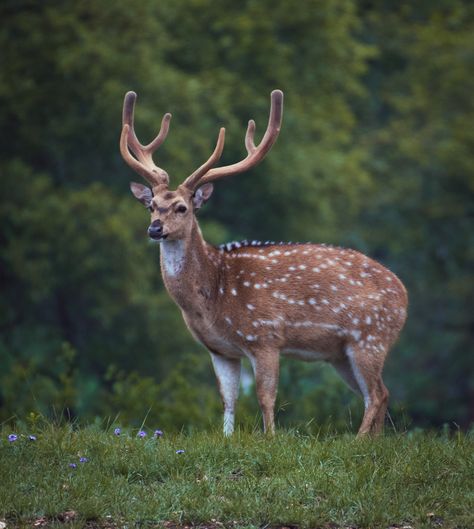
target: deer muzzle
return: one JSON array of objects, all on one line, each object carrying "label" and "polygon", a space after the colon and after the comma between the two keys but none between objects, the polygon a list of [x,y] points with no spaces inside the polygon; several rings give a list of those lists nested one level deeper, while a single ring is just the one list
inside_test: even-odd
[{"label": "deer muzzle", "polygon": [[166,235],[163,234],[163,228],[162,224],[160,220],[154,220],[150,225],[148,229],[148,234],[150,238],[154,240],[158,240],[166,238]]}]

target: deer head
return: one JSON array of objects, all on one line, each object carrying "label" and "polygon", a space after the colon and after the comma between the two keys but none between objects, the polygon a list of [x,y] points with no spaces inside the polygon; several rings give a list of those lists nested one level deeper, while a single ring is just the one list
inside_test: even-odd
[{"label": "deer head", "polygon": [[266,131],[258,146],[254,144],[255,124],[254,120],[249,121],[245,138],[247,156],[239,162],[226,166],[214,168],[222,154],[225,138],[225,128],[220,129],[215,149],[207,161],[198,168],[179,185],[175,191],[169,189],[169,177],[166,171],[154,164],[153,154],[161,145],[167,136],[171,117],[169,113],[164,115],[159,133],[154,140],[145,146],[140,143],[134,131],[134,108],[137,95],[133,92],[129,92],[125,95],[120,146],[121,154],[129,166],[149,183],[151,188],[135,182],[131,182],[131,190],[134,195],[151,213],[151,221],[148,231],[149,237],[156,241],[185,239],[193,226],[195,212],[212,196],[213,182],[221,178],[244,172],[258,164],[266,155],[278,137],[281,125],[283,104],[283,93],[279,90],[274,90],[271,94],[270,114]]}]

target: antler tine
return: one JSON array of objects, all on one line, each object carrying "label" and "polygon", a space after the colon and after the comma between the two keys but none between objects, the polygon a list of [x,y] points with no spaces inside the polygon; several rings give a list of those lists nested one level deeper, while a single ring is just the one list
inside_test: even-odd
[{"label": "antler tine", "polygon": [[123,127],[120,140],[120,151],[123,157],[126,162],[133,170],[139,174],[152,185],[156,185],[156,180],[150,177],[150,173],[148,169],[141,163],[137,159],[132,156],[129,150],[130,131],[130,127],[127,123]]},{"label": "antler tine", "polygon": [[224,147],[225,139],[225,128],[221,128],[218,137],[215,149],[214,150],[209,159],[196,170],[181,184],[189,189],[193,190],[199,182],[202,176],[207,173],[210,168],[220,159]]},{"label": "antler tine", "polygon": [[249,153],[253,152],[256,148],[255,144],[254,143],[254,137],[256,126],[255,121],[253,120],[249,120],[246,134],[245,139],[245,146],[248,153]]},{"label": "antler tine", "polygon": [[195,187],[202,184],[246,171],[258,164],[267,154],[275,142],[279,134],[281,126],[283,109],[283,92],[280,90],[274,90],[271,94],[271,106],[267,128],[263,137],[258,146],[255,146],[254,139],[255,130],[256,126],[253,120],[249,121],[245,138],[245,144],[247,152],[247,157],[237,163],[226,166],[211,169],[206,173],[195,183]]},{"label": "antler tine", "polygon": [[[123,125],[120,143],[120,149],[123,157],[130,167],[146,179],[152,185],[156,185],[169,182],[169,176],[165,171],[154,164],[152,157],[153,154],[163,142],[167,136],[169,129],[169,125],[171,118],[171,114],[167,113],[163,116],[159,133],[148,145],[142,145],[138,139],[134,130],[134,109],[137,95],[134,91],[126,92],[123,108],[122,123]],[[131,149],[136,158],[129,153]]]}]

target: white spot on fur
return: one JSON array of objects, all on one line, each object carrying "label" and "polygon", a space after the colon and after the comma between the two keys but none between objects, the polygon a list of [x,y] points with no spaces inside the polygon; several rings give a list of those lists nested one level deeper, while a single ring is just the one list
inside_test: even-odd
[{"label": "white spot on fur", "polygon": [[237,296],[237,292],[235,288],[233,288],[232,287],[231,292],[233,296]]},{"label": "white spot on fur", "polygon": [[267,326],[276,328],[280,325],[280,321],[283,321],[283,319],[280,315],[277,319],[272,320],[262,319],[255,321],[257,322],[253,322],[254,327],[261,326]]},{"label": "white spot on fur", "polygon": [[226,317],[224,318],[226,322],[230,325],[232,325],[232,320],[228,317]]},{"label": "white spot on fur", "polygon": [[272,293],[272,296],[278,299],[285,300],[287,299],[286,295],[277,291],[276,291]]},{"label": "white spot on fur", "polygon": [[354,339],[358,341],[360,339],[361,333],[359,330],[351,330],[350,333],[354,338]]},{"label": "white spot on fur", "polygon": [[248,309],[252,311],[255,310],[255,306],[249,303],[249,304],[246,305]]},{"label": "white spot on fur", "polygon": [[296,328],[307,327],[312,327],[315,325],[314,322],[310,321],[299,321],[301,322],[296,322],[289,324],[287,325],[289,325]]}]

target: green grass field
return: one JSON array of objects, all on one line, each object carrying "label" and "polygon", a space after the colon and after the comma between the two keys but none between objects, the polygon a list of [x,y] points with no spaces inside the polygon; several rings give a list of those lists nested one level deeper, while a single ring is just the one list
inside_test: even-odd
[{"label": "green grass field", "polygon": [[[271,440],[258,433],[237,432],[231,440],[215,432],[153,437],[153,430],[144,438],[137,437],[137,431],[123,431],[117,437],[113,429],[58,427],[47,425],[36,431],[16,431],[17,440],[8,439],[12,431],[5,428],[0,436],[0,519],[8,527],[85,527],[179,527],[192,524],[210,527],[256,527],[297,526],[303,528],[355,527],[372,529],[394,527],[467,529],[474,527],[474,437],[465,435],[439,436],[418,433],[359,440],[350,435],[313,437],[281,431]],[[29,440],[29,433],[35,433],[36,440]]]}]

